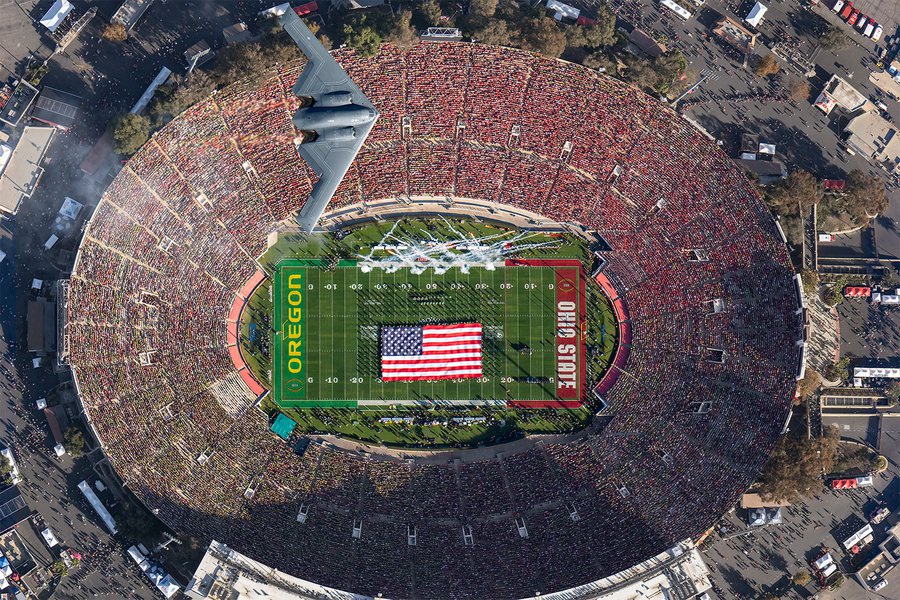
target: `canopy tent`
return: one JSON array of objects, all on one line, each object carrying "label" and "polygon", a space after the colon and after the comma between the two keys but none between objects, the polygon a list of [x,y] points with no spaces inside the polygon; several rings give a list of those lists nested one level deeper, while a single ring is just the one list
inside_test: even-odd
[{"label": "canopy tent", "polygon": [[61,216],[70,220],[76,220],[83,208],[83,204],[69,197],[66,197],[58,213]]},{"label": "canopy tent", "polygon": [[580,9],[574,7],[555,0],[547,0],[547,9],[555,11],[554,19],[561,20],[565,18],[577,20],[580,14]]},{"label": "canopy tent", "polygon": [[837,101],[824,91],[821,92],[814,105],[821,110],[826,114],[829,114],[832,109],[837,105]]},{"label": "canopy tent", "polygon": [[845,296],[850,297],[870,297],[872,292],[870,287],[864,286],[846,286],[844,292]]},{"label": "canopy tent", "polygon": [[108,530],[114,535],[117,533],[117,530],[114,518],[111,515],[86,481],[82,480],[78,485],[79,488],[97,514],[101,519]]},{"label": "canopy tent", "polygon": [[59,544],[57,539],[51,529],[48,527],[41,531],[41,534],[45,542],[48,546],[52,548]]},{"label": "canopy tent", "polygon": [[279,412],[271,427],[271,431],[286,441],[290,436],[297,424],[296,422],[285,415]]},{"label": "canopy tent", "polygon": [[12,155],[12,148],[9,146],[4,144],[0,144],[0,173],[2,173],[6,165],[9,161]]},{"label": "canopy tent", "polygon": [[768,8],[759,2],[756,2],[754,6],[753,6],[745,20],[747,23],[756,28],[763,18]]},{"label": "canopy tent", "polygon": [[54,32],[65,19],[71,11],[73,7],[68,0],[57,0],[54,4],[40,20],[41,24],[45,26],[50,32]]}]

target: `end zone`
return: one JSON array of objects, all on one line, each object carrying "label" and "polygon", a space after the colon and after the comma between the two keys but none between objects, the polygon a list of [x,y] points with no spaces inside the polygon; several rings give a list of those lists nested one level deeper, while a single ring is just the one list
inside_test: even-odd
[{"label": "end zone", "polygon": [[556,379],[557,400],[511,400],[506,404],[510,407],[527,408],[580,408],[584,403],[586,379],[586,282],[583,265],[580,260],[568,259],[514,259],[505,261],[507,266],[553,267],[556,274]]}]

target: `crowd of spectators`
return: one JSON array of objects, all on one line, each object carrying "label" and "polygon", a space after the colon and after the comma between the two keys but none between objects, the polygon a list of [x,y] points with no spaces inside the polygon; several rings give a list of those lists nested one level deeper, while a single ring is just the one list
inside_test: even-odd
[{"label": "crowd of spectators", "polygon": [[69,286],[67,336],[85,410],[112,463],[127,485],[169,526],[225,543],[286,572],[339,588],[394,597],[508,597],[555,591],[617,572],[709,527],[756,477],[778,435],[793,394],[799,331],[788,255],[757,192],[720,150],[668,109],[637,90],[581,67],[515,50],[474,45],[422,43],[408,52],[388,46],[369,60],[342,49],[335,54],[381,111],[381,117],[331,206],[415,195],[452,195],[503,203],[594,228],[610,244],[604,272],[615,289],[630,332],[604,396],[610,421],[604,430],[571,443],[540,443],[523,452],[441,463],[377,460],[313,442],[301,453],[273,435],[229,359],[225,322],[236,293],[257,269],[255,260],[266,248],[267,234],[298,211],[316,178],[295,151],[290,116],[298,101],[289,93],[301,66],[293,63],[218,93],[174,119],[131,159],[104,195],[85,235]]}]

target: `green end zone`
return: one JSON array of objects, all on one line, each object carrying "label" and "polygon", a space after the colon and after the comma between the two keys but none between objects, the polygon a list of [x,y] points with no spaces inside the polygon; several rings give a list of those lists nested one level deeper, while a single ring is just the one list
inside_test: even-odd
[{"label": "green end zone", "polygon": [[[431,406],[480,405],[531,407],[576,407],[582,403],[585,377],[585,283],[580,266],[555,266],[520,263],[491,270],[473,267],[467,274],[456,268],[438,275],[432,268],[418,275],[405,268],[392,273],[377,269],[367,273],[350,260],[339,261],[336,267],[326,268],[326,261],[286,259],[275,265],[273,281],[274,320],[272,393],[276,404],[281,408]],[[436,381],[384,382],[379,379],[381,325],[416,325],[478,321],[484,326],[482,379]]]}]

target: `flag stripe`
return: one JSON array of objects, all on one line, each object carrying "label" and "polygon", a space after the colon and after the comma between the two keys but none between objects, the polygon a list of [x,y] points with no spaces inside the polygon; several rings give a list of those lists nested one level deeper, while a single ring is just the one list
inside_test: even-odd
[{"label": "flag stripe", "polygon": [[482,377],[482,324],[467,323],[455,325],[389,326],[382,327],[382,354],[381,358],[382,380],[391,381],[412,381]]}]

